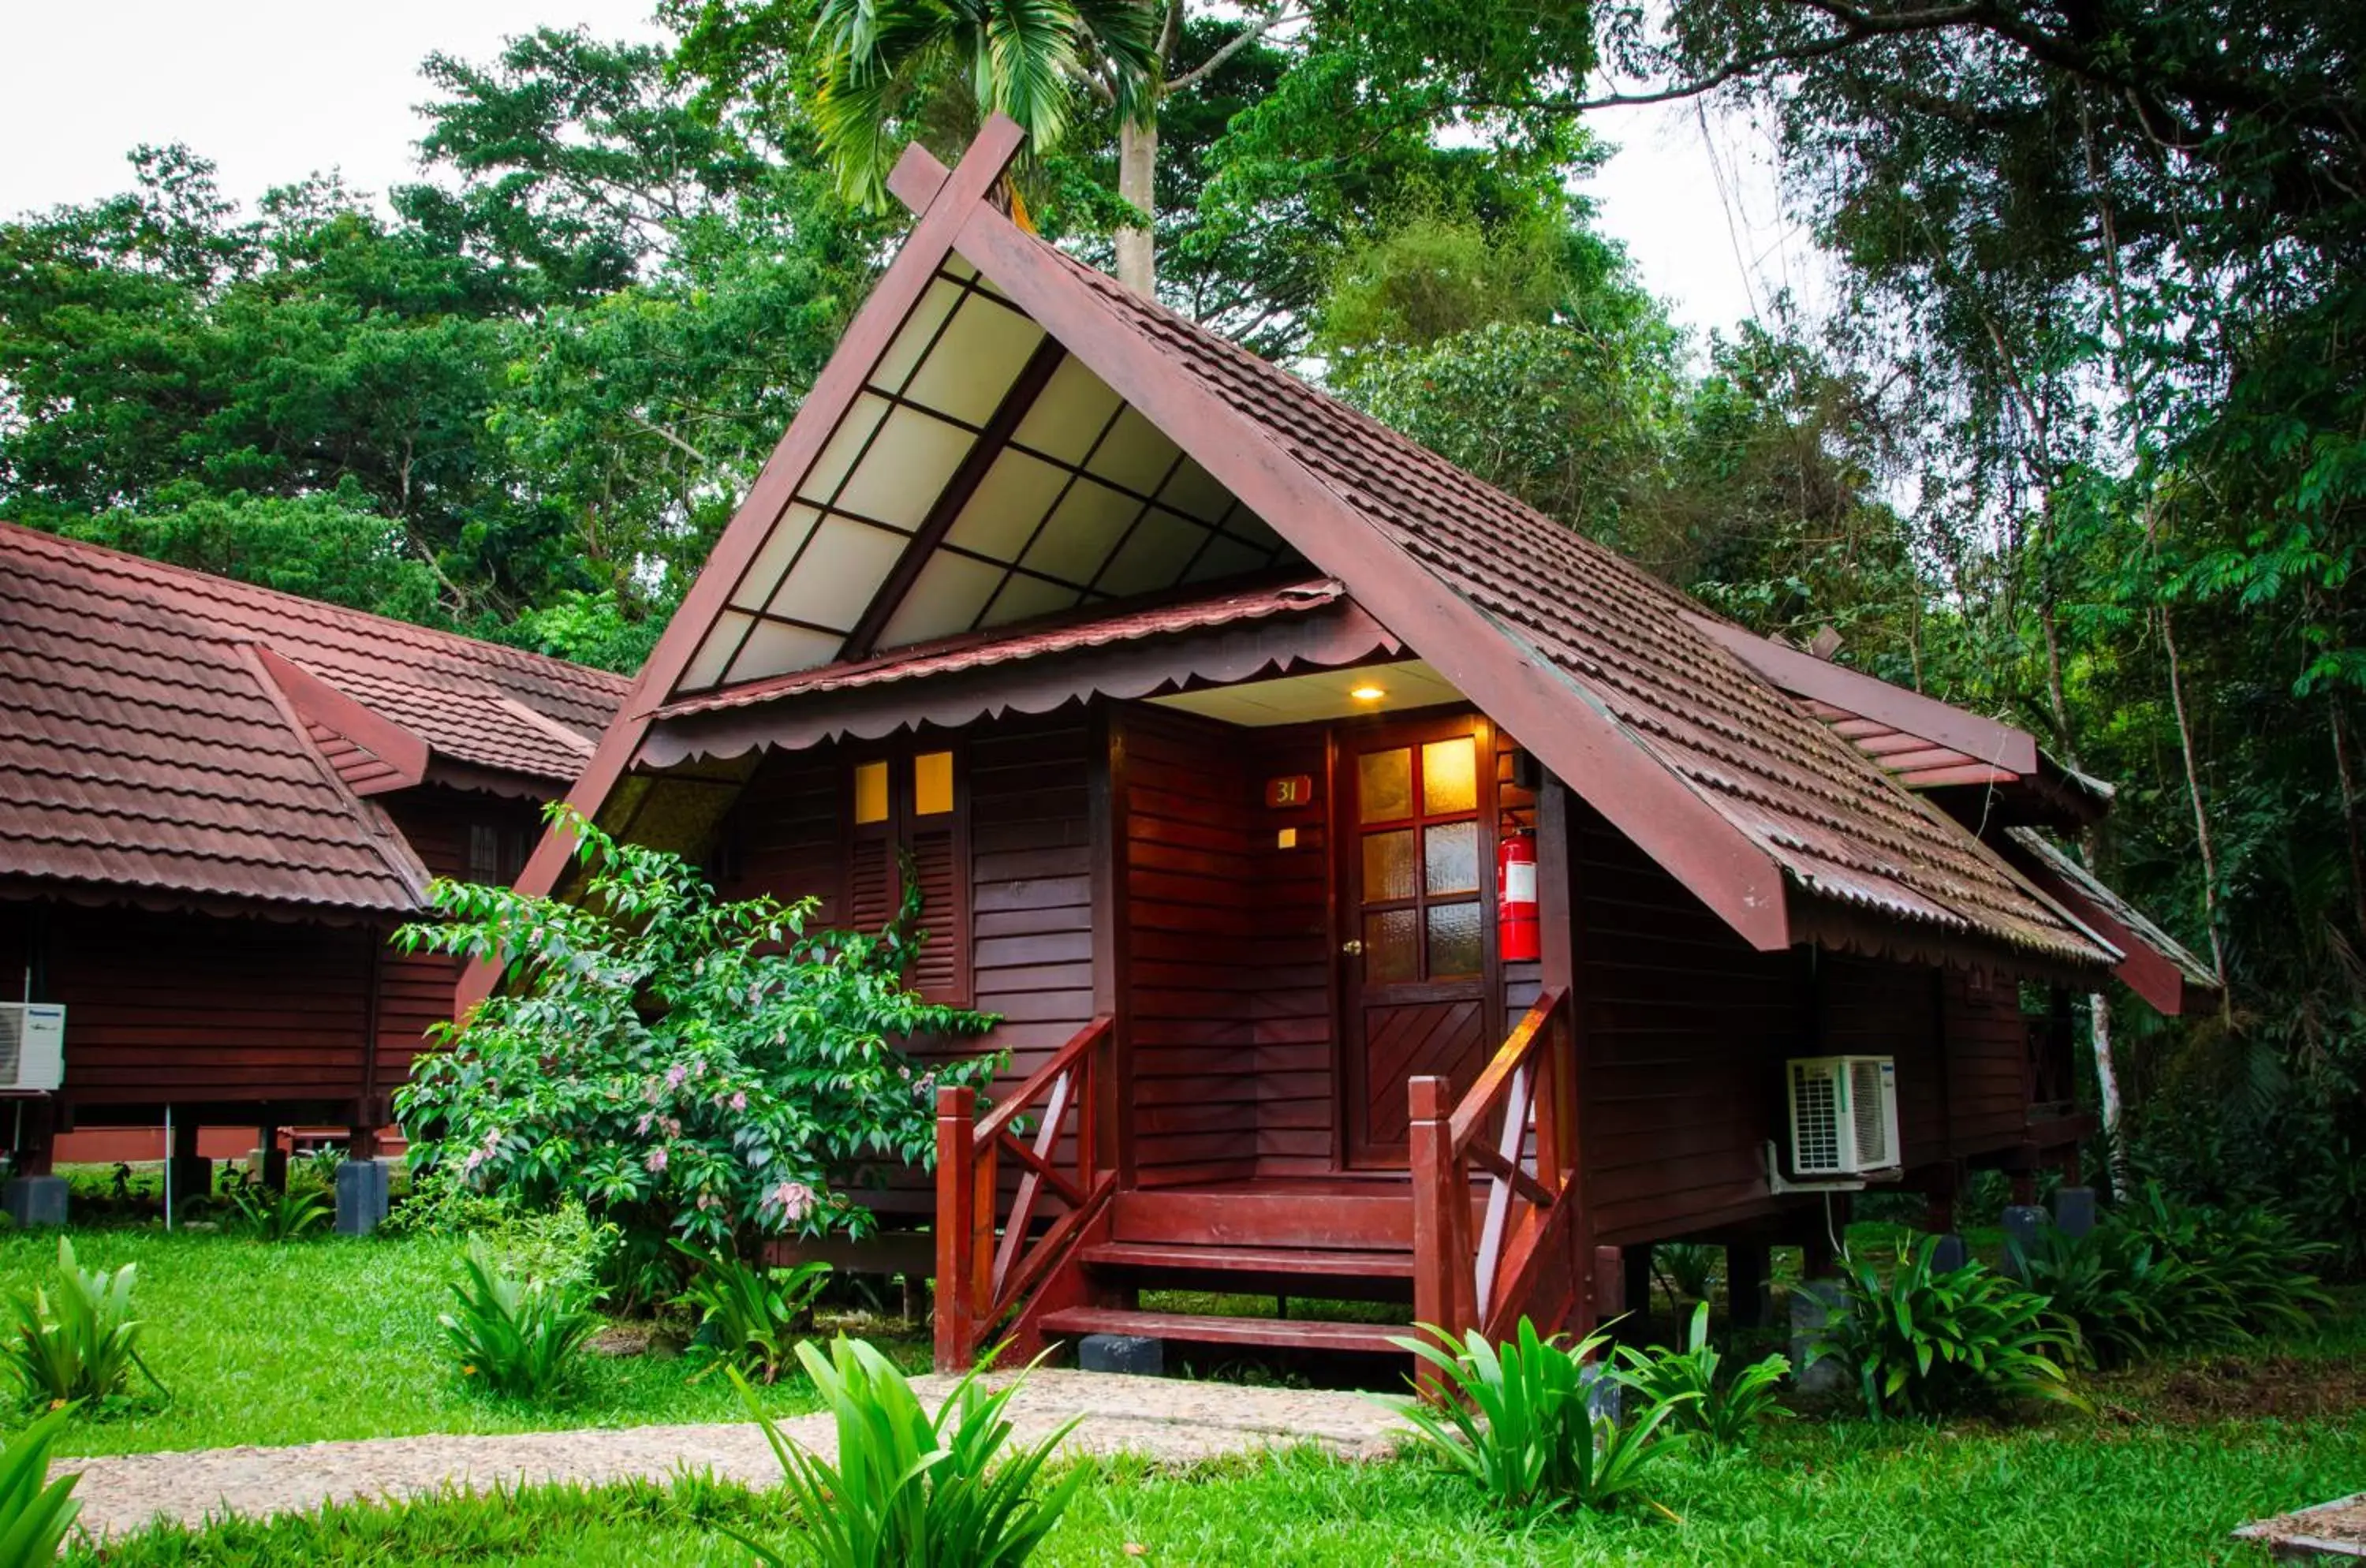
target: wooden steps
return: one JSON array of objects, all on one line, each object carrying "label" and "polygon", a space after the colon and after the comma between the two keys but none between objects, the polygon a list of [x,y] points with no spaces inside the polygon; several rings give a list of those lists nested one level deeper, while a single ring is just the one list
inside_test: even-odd
[{"label": "wooden steps", "polygon": [[1391,1337],[1410,1335],[1410,1326],[1323,1320],[1248,1318],[1150,1312],[1113,1308],[1072,1307],[1046,1314],[1041,1325],[1047,1333],[1064,1335],[1110,1334],[1193,1343],[1251,1346],[1281,1348],[1403,1354]]},{"label": "wooden steps", "polygon": [[1318,1280],[1330,1278],[1411,1280],[1414,1269],[1411,1251],[1399,1249],[1334,1250],[1119,1241],[1086,1247],[1081,1255],[1087,1265],[1149,1271],[1245,1275]]}]

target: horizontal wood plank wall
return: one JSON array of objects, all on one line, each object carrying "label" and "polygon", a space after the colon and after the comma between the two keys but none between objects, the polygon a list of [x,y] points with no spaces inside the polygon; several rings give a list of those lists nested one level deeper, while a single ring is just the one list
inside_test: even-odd
[{"label": "horizontal wood plank wall", "polygon": [[[1335,953],[1331,920],[1330,807],[1324,786],[1328,744],[1320,728],[1232,732],[1247,765],[1244,796],[1250,819],[1249,883],[1244,890],[1248,934],[1241,969],[1254,982],[1245,993],[1257,1100],[1256,1175],[1261,1178],[1326,1174],[1335,1168],[1337,1133]],[[1265,805],[1266,780],[1304,774],[1314,781],[1315,799],[1305,807],[1272,808]],[[1279,844],[1282,829],[1294,829],[1298,841],[1287,849]]]},{"label": "horizontal wood plank wall", "polygon": [[1254,847],[1250,772],[1241,730],[1154,707],[1133,706],[1121,716],[1126,749],[1126,798],[1121,804],[1130,972],[1118,978],[1130,1001],[1133,1091],[1130,1112],[1136,1179],[1144,1188],[1250,1178],[1256,1171],[1259,1096],[1251,1013],[1255,993],[1265,985],[1258,944],[1258,875],[1265,859]]},{"label": "horizontal wood plank wall", "polygon": [[1945,1059],[1941,1050],[1933,998],[1934,971],[1927,967],[1828,953],[1818,954],[1820,1039],[1811,1054],[1887,1055],[1896,1058],[1900,1137],[1905,1166],[1914,1167],[1945,1157],[1950,1110]]},{"label": "horizontal wood plank wall", "polygon": [[380,934],[367,928],[57,905],[49,917],[43,998],[67,1006],[67,1097],[78,1107],[349,1100],[360,1091],[365,1051],[365,1005],[371,952]]},{"label": "horizontal wood plank wall", "polygon": [[2020,1144],[2027,1132],[2029,1022],[2022,1011],[2018,984],[2010,977],[1950,969],[1944,976],[1942,1010],[1948,1044],[1948,1091],[1951,1118],[1949,1155],[1961,1156],[1986,1153]]},{"label": "horizontal wood plank wall", "polygon": [[1797,1053],[1804,1021],[1797,962],[1790,953],[1759,953],[1582,801],[1571,799],[1570,813],[1578,912],[1578,980],[1587,1055],[1581,1114],[1595,1240],[1607,1246],[1683,1235],[1766,1211],[1761,1143],[1775,1134],[1784,1059]]},{"label": "horizontal wood plank wall", "polygon": [[[425,1030],[450,1019],[461,962],[449,956],[427,953],[405,953],[389,945],[380,956],[375,1091],[389,1095],[409,1079],[413,1058],[425,1044]],[[530,847],[540,819],[538,807],[530,801],[435,788],[403,791],[380,800],[389,818],[432,875],[461,879],[469,875],[468,852],[470,828],[484,825],[524,839]]]},{"label": "horizontal wood plank wall", "polygon": [[[1087,795],[1091,739],[1087,717],[1076,709],[1042,717],[988,722],[965,729],[958,738],[969,805],[973,1005],[1004,1020],[985,1041],[915,1047],[921,1058],[999,1047],[1012,1054],[997,1087],[1012,1089],[1092,1019],[1090,869]],[[827,747],[813,752],[767,757],[724,822],[716,873],[719,890],[735,898],[767,893],[786,900],[812,894],[824,899],[817,924],[839,924],[848,905],[843,769],[849,753]],[[882,1213],[922,1218],[932,1211],[933,1191],[925,1172],[883,1171],[868,1201]]]}]

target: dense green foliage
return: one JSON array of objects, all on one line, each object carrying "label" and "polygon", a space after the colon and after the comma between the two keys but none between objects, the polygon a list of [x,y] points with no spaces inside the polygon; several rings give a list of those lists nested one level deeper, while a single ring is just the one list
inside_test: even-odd
[{"label": "dense green foliage", "polygon": [[80,1476],[74,1472],[51,1480],[49,1473],[51,1452],[73,1412],[69,1407],[54,1411],[11,1438],[0,1452],[0,1568],[52,1568],[66,1535],[78,1516],[81,1504],[71,1495]]},{"label": "dense green foliage", "polygon": [[1673,1430],[1696,1433],[1715,1448],[1745,1446],[1765,1422],[1787,1417],[1791,1413],[1778,1403],[1782,1386],[1791,1369],[1787,1356],[1777,1353],[1747,1365],[1732,1366],[1709,1337],[1709,1303],[1704,1299],[1696,1303],[1682,1348],[1617,1346],[1617,1380],[1641,1396],[1645,1408],[1670,1411]]},{"label": "dense green foliage", "polygon": [[1597,1359],[1608,1340],[1600,1333],[1574,1342],[1542,1337],[1525,1316],[1510,1339],[1496,1345],[1475,1328],[1459,1342],[1415,1336],[1394,1341],[1416,1356],[1442,1395],[1436,1403],[1408,1397],[1397,1406],[1418,1436],[1420,1448],[1470,1482],[1494,1506],[1515,1517],[1534,1518],[1565,1508],[1609,1508],[1640,1496],[1651,1472],[1675,1445],[1671,1432],[1662,1432],[1677,1404],[1696,1397],[1690,1390],[1640,1399],[1621,1421],[1610,1394],[1619,1382]]},{"label": "dense green foliage", "polygon": [[463,1258],[461,1278],[448,1283],[455,1305],[437,1319],[460,1377],[468,1385],[513,1398],[538,1399],[554,1393],[572,1371],[576,1353],[601,1324],[580,1287],[549,1279],[511,1273],[480,1245],[471,1245]]},{"label": "dense green foliage", "polygon": [[1891,1264],[1852,1253],[1840,1262],[1840,1300],[1820,1329],[1808,1361],[1833,1359],[1849,1373],[1869,1416],[1947,1415],[2034,1397],[2080,1404],[2064,1365],[2077,1354],[2076,1332],[2055,1312],[2047,1299],[1973,1260],[1946,1270],[1936,1267],[1937,1236],[1899,1247]]},{"label": "dense green foliage", "polygon": [[296,1240],[325,1231],[333,1214],[333,1203],[310,1171],[291,1170],[280,1188],[273,1189],[236,1170],[229,1174],[221,1190],[232,1228],[257,1240],[275,1243]]},{"label": "dense green foliage", "polygon": [[445,920],[405,928],[397,940],[412,948],[503,960],[513,979],[457,1025],[443,1025],[396,1100],[416,1168],[536,1209],[570,1197],[623,1231],[634,1263],[671,1265],[670,1238],[737,1249],[764,1235],[858,1231],[874,1219],[842,1190],[867,1164],[925,1165],[933,1158],[936,1086],[986,1084],[1003,1060],[993,1051],[919,1067],[896,1043],[984,1032],[991,1017],[924,1002],[902,979],[918,942],[916,892],[900,918],[878,932],[807,932],[813,900],[788,907],[768,897],[728,904],[679,856],[618,841],[558,806],[552,818],[572,834],[583,880],[570,899],[524,896],[511,889],[438,882],[430,892]]},{"label": "dense green foliage", "polygon": [[729,1253],[710,1254],[682,1248],[696,1260],[697,1268],[677,1302],[698,1314],[698,1333],[690,1352],[709,1363],[706,1371],[733,1366],[768,1384],[791,1362],[797,1338],[810,1327],[813,1303],[828,1278],[829,1265],[816,1261],[783,1269],[749,1263]]},{"label": "dense green foliage", "polygon": [[145,1321],[134,1316],[130,1299],[138,1270],[130,1262],[114,1269],[81,1268],[70,1235],[57,1241],[55,1270],[47,1283],[23,1286],[8,1293],[6,1304],[6,1337],[0,1340],[0,1362],[14,1378],[25,1401],[55,1406],[75,1402],[109,1405],[127,1398],[135,1371],[161,1392],[162,1388],[139,1351]]},{"label": "dense green foliage", "polygon": [[797,1355],[835,1423],[835,1459],[825,1461],[793,1444],[749,1402],[783,1470],[783,1485],[802,1528],[783,1551],[746,1536],[739,1537],[771,1568],[805,1561],[828,1568],[883,1568],[937,1563],[1016,1568],[1031,1560],[1092,1473],[1080,1465],[1037,1491],[1052,1456],[1081,1417],[1070,1420],[1026,1450],[1011,1450],[1013,1424],[1005,1413],[1024,1378],[988,1393],[973,1371],[949,1393],[933,1416],[924,1408],[899,1368],[869,1344],[839,1337],[825,1354],[810,1342],[798,1344]]}]

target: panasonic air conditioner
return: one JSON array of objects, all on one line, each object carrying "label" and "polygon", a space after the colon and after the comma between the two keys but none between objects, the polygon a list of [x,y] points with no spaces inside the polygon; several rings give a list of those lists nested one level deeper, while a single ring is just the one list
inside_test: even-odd
[{"label": "panasonic air conditioner", "polygon": [[60,1004],[0,1003],[0,1091],[56,1091],[62,1080],[65,1008]]},{"label": "panasonic air conditioner", "polygon": [[1847,1055],[1795,1059],[1788,1062],[1792,1168],[1798,1176],[1854,1176],[1899,1165],[1898,1106],[1894,1058],[1880,1056]]}]

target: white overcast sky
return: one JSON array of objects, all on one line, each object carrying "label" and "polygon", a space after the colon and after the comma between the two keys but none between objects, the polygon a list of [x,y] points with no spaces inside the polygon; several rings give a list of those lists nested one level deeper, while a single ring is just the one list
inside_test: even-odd
[{"label": "white overcast sky", "polygon": [[[655,36],[648,0],[0,0],[0,216],[103,197],[130,185],[124,153],[140,142],[184,141],[218,164],[224,192],[243,202],[315,170],[340,169],[350,186],[377,194],[415,176],[416,104],[428,96],[416,66],[430,51],[488,59],[505,37],[541,25],[586,25],[601,37]],[[1616,111],[1597,127],[1622,148],[1593,187],[1607,229],[1628,245],[1645,282],[1692,328],[1725,327],[1760,309],[1786,283],[1813,297],[1811,247],[1780,218],[1769,144],[1746,124],[1701,120],[1689,107]]]}]

